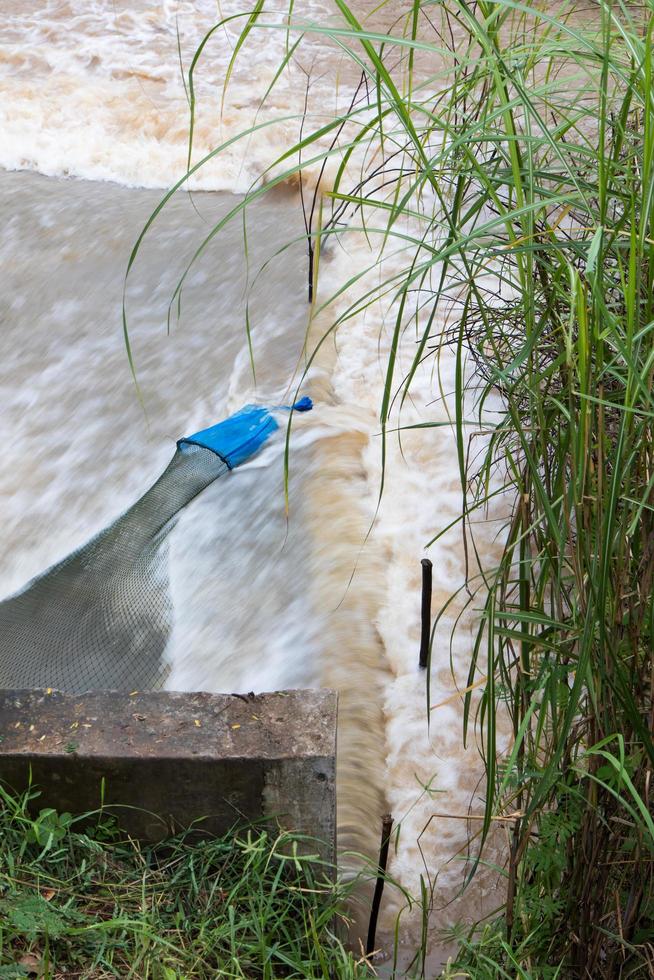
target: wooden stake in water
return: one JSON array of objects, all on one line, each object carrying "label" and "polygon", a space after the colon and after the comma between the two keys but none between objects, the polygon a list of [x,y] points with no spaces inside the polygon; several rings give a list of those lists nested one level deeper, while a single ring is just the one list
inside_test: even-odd
[{"label": "wooden stake in water", "polygon": [[376,931],[378,918],[384,887],[390,840],[393,824],[393,818],[389,813],[382,817],[382,832],[378,866],[378,871],[372,903],[366,946],[366,956],[371,955],[375,950]]},{"label": "wooden stake in water", "polygon": [[432,562],[428,559],[422,559],[421,563],[422,567],[422,593],[421,616],[421,639],[419,659],[419,666],[423,669],[427,668],[428,663],[431,631],[431,609],[432,587]]}]

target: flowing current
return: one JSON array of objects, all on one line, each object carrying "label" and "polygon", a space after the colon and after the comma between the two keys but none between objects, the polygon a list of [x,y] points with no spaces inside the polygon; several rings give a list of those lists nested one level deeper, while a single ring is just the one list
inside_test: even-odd
[{"label": "flowing current", "polygon": [[[223,84],[242,19],[231,20],[208,40],[198,71],[194,161],[246,128],[277,119],[224,149],[192,181],[193,194],[175,195],[154,223],[127,283],[128,328],[143,406],[130,373],[119,312],[126,265],[133,243],[166,189],[184,174],[187,162],[188,104],[181,72],[212,25],[242,12],[236,0],[217,5],[207,0],[6,0],[0,32],[0,175],[2,264],[2,532],[1,595],[8,595],[106,525],[152,483],[172,454],[175,438],[210,424],[249,401],[274,404],[292,397],[303,362],[308,319],[307,262],[300,196],[292,181],[248,207],[246,222],[232,221],[209,245],[187,279],[180,318],[167,327],[168,300],[199,241],[298,134],[305,107],[315,123],[347,106],[357,80],[339,49],[317,33],[298,53],[259,108],[287,47],[284,30],[253,32],[223,97]],[[339,841],[342,848],[375,855],[382,813],[390,811],[402,828],[389,870],[414,895],[422,874],[433,892],[435,928],[482,910],[483,883],[457,902],[468,828],[461,815],[480,813],[478,752],[461,746],[461,701],[474,624],[464,619],[451,647],[448,634],[459,607],[443,618],[436,640],[431,690],[432,724],[428,732],[424,675],[418,669],[421,557],[434,560],[434,610],[463,582],[463,554],[456,528],[427,552],[424,545],[458,516],[461,505],[453,434],[448,427],[408,432],[401,447],[391,444],[384,497],[376,513],[381,467],[378,416],[393,319],[379,303],[346,324],[313,365],[303,391],[316,399],[315,411],[293,422],[289,510],[285,514],[282,437],[228,480],[220,480],[187,508],[171,539],[171,583],[176,619],[169,647],[170,689],[242,691],[323,685],[339,690]],[[443,356],[439,387],[428,364],[416,378],[413,404],[404,410],[403,423],[448,420],[447,392],[454,389],[454,366]],[[369,261],[365,239],[357,234],[324,257],[321,275],[328,291]],[[301,19],[335,22],[328,0],[304,0]],[[399,892],[387,891],[385,928],[405,903]],[[403,9],[397,1],[393,13],[376,13],[375,28],[384,30]],[[401,935],[409,944],[419,925],[405,912]],[[245,332],[246,308],[254,356],[254,376]],[[414,345],[409,341],[399,365],[410,363]],[[270,23],[282,21],[271,6]]]}]

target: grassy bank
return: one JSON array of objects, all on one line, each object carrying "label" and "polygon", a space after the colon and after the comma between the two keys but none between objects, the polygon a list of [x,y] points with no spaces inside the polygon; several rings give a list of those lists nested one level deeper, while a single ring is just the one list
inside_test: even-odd
[{"label": "grassy bank", "polygon": [[195,978],[341,978],[352,980],[372,976],[367,967],[344,950],[334,930],[342,931],[344,891],[329,880],[329,869],[310,853],[311,842],[284,834],[274,837],[260,827],[240,828],[220,839],[187,839],[179,837],[158,846],[142,846],[121,834],[114,818],[96,815],[90,821],[38,807],[38,799],[32,800],[31,817],[27,809],[28,797],[16,799],[3,793],[0,803],[0,978],[35,976],[49,980],[61,977],[172,980]]}]

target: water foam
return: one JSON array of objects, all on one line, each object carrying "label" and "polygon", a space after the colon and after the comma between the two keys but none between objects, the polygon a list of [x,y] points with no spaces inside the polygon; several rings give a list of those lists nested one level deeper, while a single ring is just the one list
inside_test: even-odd
[{"label": "water foam", "polygon": [[[353,463],[353,481],[342,488],[341,508],[347,513],[365,512],[345,562],[324,563],[315,569],[328,595],[345,591],[371,625],[367,655],[377,668],[376,684],[370,684],[371,701],[383,722],[383,762],[368,752],[380,795],[401,828],[398,846],[392,850],[390,873],[414,895],[419,894],[421,874],[430,892],[435,911],[431,924],[435,931],[460,918],[472,921],[480,916],[488,900],[502,901],[494,874],[481,873],[472,890],[459,899],[469,836],[479,828],[474,818],[483,812],[483,768],[475,736],[462,748],[463,692],[479,613],[463,590],[443,615],[434,638],[431,675],[431,728],[427,728],[425,673],[419,669],[421,557],[428,556],[433,560],[433,613],[439,612],[467,579],[461,528],[454,526],[426,551],[425,544],[461,515],[462,501],[454,429],[455,353],[445,346],[440,349],[437,368],[433,357],[424,361],[413,379],[412,396],[394,416],[389,428],[434,422],[437,427],[402,431],[402,438],[389,434],[383,496],[378,500],[382,477],[381,435],[379,413],[397,305],[381,299],[339,328],[333,345],[327,344],[334,398],[357,432],[359,463]],[[365,274],[375,257],[362,233],[347,233],[346,250],[338,250],[322,274],[323,300],[334,293],[346,277],[363,274],[356,291],[362,296],[385,276],[399,275],[407,258],[399,251]],[[476,542],[487,568],[497,555],[496,536],[501,527],[501,510],[475,528]],[[407,375],[417,346],[415,332],[403,332],[398,351],[397,379]],[[383,923],[389,932],[404,903],[399,892],[388,892]],[[322,325],[327,327],[353,300],[352,292],[333,303]],[[416,939],[417,918],[404,915],[406,941]],[[446,327],[443,317],[433,325],[434,345]],[[369,829],[357,838],[363,848],[373,847]],[[366,722],[380,739],[380,727]],[[343,438],[344,453],[350,452],[347,436]],[[344,544],[336,540],[337,556]]]},{"label": "water foam", "polygon": [[[136,4],[106,0],[55,0],[37,6],[9,0],[0,29],[0,166],[6,169],[31,169],[50,176],[72,176],[115,181],[130,187],[169,187],[185,174],[187,163],[189,110],[187,74],[196,50],[218,19],[214,0]],[[234,66],[225,103],[222,92],[238,34],[246,23],[239,0],[228,0],[220,5],[220,16],[228,23],[209,38],[195,70],[196,112],[193,163],[246,129],[264,123],[270,124],[229,147],[203,167],[190,183],[195,190],[245,191],[298,136],[305,102],[312,124],[329,119],[350,100],[347,62],[320,35],[313,38],[306,57],[299,52],[276,82],[262,110],[259,102],[273,81],[286,50],[287,36],[283,30],[252,30],[246,53]],[[266,22],[282,24],[288,7],[280,2],[266,4]],[[314,0],[305,0],[296,6],[296,16],[310,20],[321,10]]]}]

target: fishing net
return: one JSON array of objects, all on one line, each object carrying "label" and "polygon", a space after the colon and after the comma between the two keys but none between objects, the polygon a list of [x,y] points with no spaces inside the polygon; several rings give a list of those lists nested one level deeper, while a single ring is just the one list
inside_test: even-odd
[{"label": "fishing net", "polygon": [[[169,671],[164,654],[173,623],[174,611],[169,588],[168,561],[168,538],[183,508],[213,482],[253,455],[278,426],[269,409],[250,405],[221,423],[179,440],[174,457],[156,482],[134,505],[91,540],[26,585],[20,592],[0,603],[0,688],[51,688],[74,693],[97,689],[152,689],[162,686]],[[311,407],[310,399],[303,399],[293,407],[304,412]]]}]

